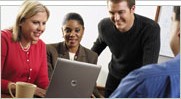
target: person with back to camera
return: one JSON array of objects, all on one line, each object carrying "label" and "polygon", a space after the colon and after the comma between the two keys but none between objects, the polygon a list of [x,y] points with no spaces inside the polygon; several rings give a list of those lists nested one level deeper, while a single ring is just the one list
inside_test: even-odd
[{"label": "person with back to camera", "polygon": [[[62,28],[61,27],[63,35],[65,41],[57,43],[51,44],[47,44],[47,51],[48,63],[49,79],[51,79],[51,76],[56,64],[57,59],[58,57],[72,60],[84,62],[95,64],[97,63],[97,61],[98,55],[94,52],[84,47],[80,44],[84,31],[84,22],[82,17],[77,13],[67,13],[63,21]],[[95,87],[94,91],[93,93],[95,97],[102,97],[101,95]]]},{"label": "person with back to camera", "polygon": [[[49,17],[49,12],[47,8],[43,5],[37,1],[33,0],[26,0],[21,6],[21,7],[16,18],[16,21],[12,28],[8,29],[1,30],[1,83],[1,89],[2,93],[8,93],[8,85],[10,85],[10,83],[16,83],[17,81],[21,81],[36,84],[37,86],[35,93],[35,95],[40,97],[44,97],[46,92],[45,90],[47,87],[49,83],[48,74],[47,64],[46,47],[45,43],[41,40],[39,38],[42,34],[44,32],[46,23]],[[12,87],[15,93],[15,86]]]},{"label": "person with back to camera", "polygon": [[109,97],[111,93],[115,90],[122,79],[123,78],[130,72],[144,65],[153,63],[157,63],[160,47],[160,28],[158,24],[152,20],[143,16],[134,13],[135,9],[135,0],[107,0],[107,5],[110,18],[106,18],[102,19],[98,25],[99,36],[91,49],[95,51],[99,56],[103,50],[108,46],[112,54],[112,58],[109,64],[109,71],[105,87],[105,97]]},{"label": "person with back to camera", "polygon": [[125,97],[134,98],[180,98],[180,8],[179,6],[175,6],[173,12],[171,20],[172,19],[171,37],[170,46],[174,55],[176,57],[166,62],[159,64],[153,64],[145,66],[132,72],[122,80],[122,81],[117,88],[112,94],[110,97],[113,98],[117,97],[122,98],[127,98]]}]

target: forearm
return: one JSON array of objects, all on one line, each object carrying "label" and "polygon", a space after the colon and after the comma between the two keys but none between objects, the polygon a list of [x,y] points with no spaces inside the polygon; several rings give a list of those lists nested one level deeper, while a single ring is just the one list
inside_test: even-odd
[{"label": "forearm", "polygon": [[153,40],[146,44],[145,44],[143,56],[143,65],[152,64],[153,63],[157,63],[160,49],[160,38],[158,37],[154,39]]},{"label": "forearm", "polygon": [[47,57],[45,51],[42,58],[41,66],[40,64],[40,69],[36,72],[39,72],[37,74],[37,76],[36,79],[37,77],[36,82],[37,86],[44,89],[48,86],[49,82],[48,75],[48,70]]},{"label": "forearm", "polygon": [[145,37],[143,41],[144,41],[143,46],[144,46],[143,49],[144,47],[143,52],[143,65],[155,63],[157,63],[160,49],[160,29],[158,25],[155,25],[149,28],[151,29],[147,31],[148,33],[147,32],[147,37]]},{"label": "forearm", "polygon": [[94,44],[92,48],[90,49],[95,52],[99,55],[100,55],[102,51],[106,48],[107,45],[105,43],[101,42],[100,43],[99,37],[96,41],[95,43],[94,41]]}]

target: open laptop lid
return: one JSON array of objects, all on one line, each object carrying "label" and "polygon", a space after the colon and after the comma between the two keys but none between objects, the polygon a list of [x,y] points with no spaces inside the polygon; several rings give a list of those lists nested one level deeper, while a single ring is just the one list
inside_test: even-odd
[{"label": "open laptop lid", "polygon": [[50,82],[49,87],[46,94],[46,98],[90,98],[90,96],[91,96],[99,74],[101,67],[101,66],[96,65],[83,62],[73,61],[65,59],[59,58],[58,58],[56,66],[54,71]]}]

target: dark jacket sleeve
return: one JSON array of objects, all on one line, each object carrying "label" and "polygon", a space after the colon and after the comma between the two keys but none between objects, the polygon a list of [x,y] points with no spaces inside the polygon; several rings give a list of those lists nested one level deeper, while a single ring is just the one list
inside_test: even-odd
[{"label": "dark jacket sleeve", "polygon": [[160,28],[158,24],[156,23],[154,24],[153,24],[147,27],[147,30],[144,32],[147,32],[144,38],[143,39],[143,43],[142,41],[143,47],[143,65],[154,63],[157,63],[160,49]]},{"label": "dark jacket sleeve", "polygon": [[93,64],[97,64],[98,58],[97,52],[96,54],[93,50],[92,52],[91,50],[84,47],[84,50],[86,54],[86,61],[85,62]]},{"label": "dark jacket sleeve", "polygon": [[56,62],[58,57],[58,54],[55,48],[51,45],[46,45],[47,49],[47,54],[48,68],[48,74],[49,80],[51,78],[53,71],[55,67]]},{"label": "dark jacket sleeve", "polygon": [[102,22],[103,24],[102,20],[98,25],[98,29],[99,33],[98,37],[94,43],[94,44],[91,49],[91,50],[95,52],[99,55],[100,55],[102,51],[106,48],[107,45],[104,41],[102,37],[103,32],[102,29]]},{"label": "dark jacket sleeve", "polygon": [[90,63],[97,64],[98,58],[98,57],[97,53],[93,52],[92,53],[92,62]]}]

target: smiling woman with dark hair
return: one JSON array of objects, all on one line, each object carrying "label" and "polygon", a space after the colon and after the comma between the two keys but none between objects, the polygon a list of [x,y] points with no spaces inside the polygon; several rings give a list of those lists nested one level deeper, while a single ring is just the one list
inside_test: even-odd
[{"label": "smiling woman with dark hair", "polygon": [[[65,40],[65,41],[53,44],[48,44],[47,47],[48,64],[49,78],[50,80],[53,71],[55,67],[55,63],[56,63],[58,57],[59,57],[72,60],[73,61],[79,61],[88,63],[97,64],[98,55],[94,52],[84,47],[80,44],[82,37],[84,33],[84,22],[82,17],[77,13],[68,13],[64,18],[62,26],[62,30],[63,36]],[[97,97],[101,97],[101,96],[96,88],[95,88],[94,92],[94,96]]]}]

